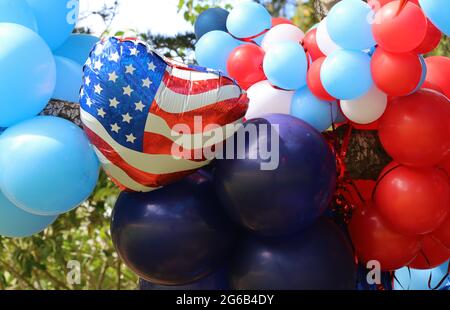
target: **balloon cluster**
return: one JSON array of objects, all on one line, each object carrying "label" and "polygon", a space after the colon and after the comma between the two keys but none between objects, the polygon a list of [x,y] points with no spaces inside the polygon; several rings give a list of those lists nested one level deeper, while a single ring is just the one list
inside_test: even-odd
[{"label": "balloon cluster", "polygon": [[23,237],[32,235],[41,231],[55,221],[58,215],[70,211],[89,197],[97,182],[99,170],[99,162],[88,140],[82,130],[70,122],[60,118],[45,116],[37,116],[45,107],[51,98],[72,102],[78,102],[78,95],[82,79],[82,67],[92,47],[98,39],[87,35],[71,35],[78,17],[78,0],[0,0],[0,103],[0,139],[0,235],[11,237]]}]

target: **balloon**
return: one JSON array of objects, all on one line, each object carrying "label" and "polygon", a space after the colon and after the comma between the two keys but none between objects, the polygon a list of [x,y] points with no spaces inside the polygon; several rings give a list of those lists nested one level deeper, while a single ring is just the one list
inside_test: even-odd
[{"label": "balloon", "polygon": [[186,179],[150,193],[121,192],[112,215],[111,232],[114,245],[119,255],[126,265],[142,278],[155,284],[162,285],[185,285],[202,279],[226,261],[234,240],[234,231],[226,216],[221,211],[217,204],[216,197],[209,181],[195,177]]},{"label": "balloon", "polygon": [[273,28],[279,25],[286,24],[294,25],[292,21],[286,18],[280,17],[276,17],[272,18],[272,28]]},{"label": "balloon", "polygon": [[[225,208],[235,221],[254,233],[267,236],[284,235],[296,232],[314,223],[324,212],[328,206],[334,193],[336,178],[336,165],[334,156],[322,135],[303,121],[289,115],[274,114],[257,119],[247,121],[235,137],[234,142],[239,146],[234,148],[234,160],[218,160],[215,175],[216,189]],[[247,130],[251,131],[259,129],[259,134],[252,134],[249,139],[241,140]],[[262,149],[272,150],[271,154],[262,154]]]},{"label": "balloon", "polygon": [[227,66],[227,70],[232,78],[234,78],[242,88],[247,89],[258,82],[266,80],[263,68],[264,54],[265,56],[264,50],[259,46],[252,44],[246,44],[238,47],[232,51],[228,59]]},{"label": "balloon", "polygon": [[291,115],[296,117],[306,122],[317,130],[321,132],[325,131],[330,128],[337,116],[338,112],[338,107],[336,102],[323,101],[315,97],[307,87],[305,87],[296,91],[294,95],[291,107]]},{"label": "balloon", "polygon": [[229,13],[226,9],[218,8],[210,8],[206,10],[200,14],[195,22],[194,29],[195,27],[195,34],[198,41],[204,34],[205,34],[211,31],[217,30],[227,32],[226,23]]},{"label": "balloon", "polygon": [[398,269],[409,264],[417,255],[420,249],[420,245],[419,238],[400,234],[392,230],[385,224],[384,220],[373,205],[373,202],[367,200],[365,208],[358,208],[354,213],[349,226],[349,231],[358,259],[362,262],[367,263],[374,260],[379,262],[383,271],[389,271]]},{"label": "balloon", "polygon": [[345,100],[341,101],[341,108],[345,116],[351,121],[360,124],[369,124],[374,122],[380,118],[384,113],[386,111],[388,99],[386,94],[382,92],[374,85],[368,93],[356,99],[352,100]]},{"label": "balloon", "polygon": [[317,27],[316,36],[315,34],[316,38],[317,45],[323,54],[328,56],[329,55],[335,51],[342,49],[342,48],[333,41],[328,33],[327,18],[324,18],[319,24]]},{"label": "balloon", "polygon": [[77,63],[71,60],[64,57],[56,56],[55,55],[55,59],[57,71],[57,81],[54,93],[52,97],[55,99],[62,100],[70,102],[78,102],[80,90],[82,83],[83,68]]},{"label": "balloon", "polygon": [[187,291],[200,290],[231,290],[230,281],[227,268],[223,268],[218,270],[202,279],[190,284],[179,286],[167,286],[154,284],[150,282],[140,279],[139,284],[139,289],[142,290],[152,290],[150,291],[159,290],[176,290],[180,291],[183,290]]},{"label": "balloon", "polygon": [[365,2],[357,0],[343,0],[333,6],[327,16],[327,30],[332,40],[338,45],[346,49],[357,50],[363,50],[368,49],[376,45],[376,43],[372,33],[372,26],[369,22],[369,18],[370,14],[373,14],[370,6]]},{"label": "balloon", "polygon": [[435,27],[431,21],[427,20],[427,32],[425,37],[421,44],[414,50],[415,53],[420,54],[425,54],[430,52],[434,50],[440,43],[442,37],[442,33]]},{"label": "balloon", "polygon": [[378,88],[388,95],[397,97],[398,96],[404,96],[409,94],[415,90],[419,84],[422,76],[423,70],[420,58],[417,54],[411,53],[396,54],[385,51],[381,48],[377,48],[372,58],[371,67],[373,79]]},{"label": "balloon", "polygon": [[441,225],[441,226],[432,233],[433,238],[437,240],[441,243],[447,248],[450,248],[450,216],[447,216],[446,220]]},{"label": "balloon", "polygon": [[0,127],[9,127],[19,122],[32,117],[41,112],[47,104],[53,93],[56,81],[56,67],[55,62],[50,50],[43,40],[34,32],[27,28],[19,25],[6,23],[0,23],[0,44],[3,48],[0,57]]},{"label": "balloon", "polygon": [[404,53],[414,51],[423,42],[427,32],[427,20],[421,9],[416,5],[408,2],[400,12],[400,1],[395,1],[387,4],[377,11],[372,29],[374,37],[379,46],[385,50],[394,53]]},{"label": "balloon", "polygon": [[399,166],[381,177],[374,195],[375,203],[378,211],[383,218],[390,227],[401,234],[410,235],[422,235],[431,233],[439,227],[445,220],[449,212],[450,198],[450,182],[448,177],[440,170],[433,168],[411,168],[404,166]]},{"label": "balloon", "polygon": [[[215,150],[224,140],[233,135],[235,126],[226,126],[241,123],[248,107],[248,100],[242,89],[231,79],[223,76],[217,72],[196,66],[187,66],[161,57],[142,41],[111,38],[99,43],[84,69],[84,80],[80,100],[80,112],[85,131],[96,150],[104,169],[121,189],[139,192],[147,192],[181,179],[195,171],[210,164],[215,156]],[[106,58],[112,59],[103,64]]]},{"label": "balloon", "polygon": [[234,39],[231,35],[225,32],[221,31],[212,31],[202,36],[202,37],[197,43],[195,47],[195,54],[197,62],[202,66],[213,69],[223,71],[221,72],[227,73],[227,61],[232,51],[240,45],[238,41]]},{"label": "balloon", "polygon": [[[398,1],[396,0],[370,0],[368,1],[369,5],[375,6],[373,8],[377,10],[388,3],[395,1]],[[416,4],[414,5],[419,5],[419,0],[407,0],[411,3]]]},{"label": "balloon", "polygon": [[425,83],[427,74],[427,68],[426,64],[425,59],[422,55],[419,55],[419,59],[421,63],[422,71],[421,78],[419,83],[416,87],[411,94],[413,94],[422,88]]},{"label": "balloon", "polygon": [[100,39],[92,35],[84,34],[72,34],[64,44],[56,50],[54,51],[54,55],[59,56],[65,57],[74,61],[78,63],[79,65],[84,66],[88,58],[91,51],[95,45]]},{"label": "balloon", "polygon": [[425,59],[427,68],[427,73],[426,82],[424,87],[434,89],[444,94],[448,98],[450,99],[450,83],[448,82],[448,78],[450,75],[450,58],[442,56],[432,56]]},{"label": "balloon", "polygon": [[270,82],[275,86],[288,90],[294,90],[302,87],[306,85],[306,77],[308,65],[305,52],[299,43],[286,41],[288,42],[281,42],[271,47],[266,53],[263,66],[265,74]]},{"label": "balloon", "polygon": [[410,263],[409,267],[422,270],[431,269],[437,267],[441,265],[450,259],[450,249],[448,248],[438,240],[431,235],[427,235],[421,240],[422,248],[420,252],[413,262]]},{"label": "balloon", "polygon": [[[38,216],[24,211],[16,206],[7,199],[0,191],[0,236],[4,236],[10,238],[18,238],[29,237],[42,231],[56,220],[57,216]],[[1,172],[1,166],[0,168],[0,174]]]},{"label": "balloon", "polygon": [[420,90],[414,94],[406,97],[395,98],[389,103],[388,108],[380,122],[379,135],[381,141],[388,154],[401,164],[420,167],[429,166],[433,166],[441,162],[449,152],[450,148],[450,129],[448,121],[450,118],[450,106],[447,98],[436,92],[428,90]]},{"label": "balloon", "polygon": [[344,198],[346,199],[348,203],[360,208],[364,207],[367,201],[371,201],[374,188],[376,187],[376,182],[372,180],[365,180],[359,179],[361,180],[355,180],[350,184],[345,187],[345,191],[343,193]]},{"label": "balloon", "polygon": [[322,218],[317,224],[307,230],[292,236],[273,238],[261,238],[254,236],[246,236],[241,242],[232,261],[231,281],[234,289],[243,290],[353,290],[356,283],[356,268],[351,247],[346,237],[335,224],[328,220]]},{"label": "balloon", "polygon": [[296,43],[300,43],[303,39],[305,35],[301,29],[294,25],[290,24],[283,24],[276,26],[269,30],[265,36],[264,40],[262,42],[262,47],[267,53],[272,47],[276,47],[278,43],[286,41],[291,41]]},{"label": "balloon", "polygon": [[32,10],[28,4],[26,0],[0,0],[0,23],[12,23],[21,25],[26,27],[34,31],[37,31],[37,22]]},{"label": "balloon", "polygon": [[44,39],[52,50],[55,50],[61,46],[69,37],[75,27],[78,19],[79,7],[79,0],[26,0],[32,9],[37,21],[39,35]]},{"label": "balloon", "polygon": [[450,8],[448,4],[448,1],[444,0],[419,0],[420,5],[422,9],[426,15],[432,22],[435,25],[444,33],[448,36],[450,36],[450,22],[449,18],[450,14]]},{"label": "balloon", "polygon": [[227,20],[227,29],[235,38],[250,38],[258,36],[265,31],[270,29],[272,25],[272,19],[269,12],[265,9],[266,8],[257,2],[247,2],[241,3],[233,8],[230,13]]},{"label": "balloon", "polygon": [[317,44],[316,37],[317,29],[312,29],[306,33],[305,37],[303,40],[303,46],[308,55],[310,55],[313,61],[325,56],[319,48]]},{"label": "balloon", "polygon": [[96,186],[99,172],[99,162],[88,140],[82,130],[74,124],[61,118],[46,116],[40,116],[11,127],[0,136],[0,165],[2,169],[0,173],[0,188],[8,199],[23,210],[38,215],[52,216],[67,212],[76,207],[87,199]]},{"label": "balloon", "polygon": [[[394,290],[428,290],[435,289],[438,285],[437,289],[444,288],[448,284],[448,273],[449,263],[447,262],[440,266],[432,269],[426,270],[419,270],[407,268],[406,267],[396,271],[395,273],[394,286]],[[446,277],[447,279],[440,285],[439,285],[442,280],[445,280]],[[431,278],[431,282],[429,286],[429,284]]]},{"label": "balloon", "polygon": [[323,63],[320,74],[322,83],[326,91],[333,97],[343,100],[348,100],[355,99],[362,96],[368,92],[374,84],[371,76],[370,63],[370,56],[362,52],[347,50],[338,50],[327,57]]},{"label": "balloon", "polygon": [[307,83],[308,87],[313,94],[318,98],[325,101],[333,101],[336,99],[327,92],[323,86],[321,79],[321,69],[324,62],[326,58],[322,57],[313,62],[310,67],[307,74]]},{"label": "balloon", "polygon": [[290,114],[291,105],[294,91],[287,91],[275,88],[267,81],[262,81],[255,84],[248,89],[247,94],[249,100],[249,107],[245,117],[247,120],[261,117],[270,114]]}]

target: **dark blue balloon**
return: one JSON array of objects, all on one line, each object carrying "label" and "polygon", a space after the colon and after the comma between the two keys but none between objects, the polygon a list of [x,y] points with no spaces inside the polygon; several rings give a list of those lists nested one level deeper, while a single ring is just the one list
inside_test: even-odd
[{"label": "dark blue balloon", "polygon": [[179,182],[150,193],[141,193],[123,192],[119,197],[113,213],[111,227],[112,239],[118,253],[127,266],[142,278],[153,283],[161,285],[183,285],[201,279],[226,262],[231,248],[234,243],[234,227],[218,207],[218,203],[210,182],[207,178],[200,174],[196,174]]},{"label": "dark blue balloon", "polygon": [[354,290],[356,283],[356,265],[352,248],[346,237],[335,224],[324,218],[308,229],[292,236],[286,237],[264,238],[250,235],[243,239],[232,262],[231,273],[231,281],[234,289],[266,290]]},{"label": "dark blue balloon", "polygon": [[195,23],[195,32],[197,40],[198,40],[205,34],[211,31],[218,30],[228,32],[227,30],[226,23],[229,13],[227,10],[220,8],[210,8],[201,13],[198,17]]},{"label": "dark blue balloon", "polygon": [[179,286],[166,286],[154,284],[150,282],[140,279],[139,284],[139,289],[142,290],[205,290],[231,290],[229,275],[228,269],[223,268],[215,272],[202,279],[190,284]]},{"label": "dark blue balloon", "polygon": [[[235,144],[240,142],[239,136],[244,136],[244,131],[256,126],[258,134],[245,140],[245,147],[234,147],[234,158],[246,158],[242,159],[217,160],[216,164],[215,181],[216,189],[223,204],[234,220],[249,230],[260,235],[272,236],[292,234],[301,230],[311,225],[322,215],[329,205],[335,189],[336,179],[336,164],[334,155],[321,134],[308,124],[292,116],[276,114],[248,121],[242,130],[236,134],[234,138]],[[273,153],[271,159],[267,160],[270,156],[259,156],[255,159],[260,150],[266,147],[268,140],[268,149]],[[279,164],[275,170],[262,170],[262,164],[272,163],[274,169],[278,154]],[[276,138],[279,138],[279,149],[276,145]],[[279,125],[278,131],[274,125]],[[271,143],[271,136],[275,137]]]}]

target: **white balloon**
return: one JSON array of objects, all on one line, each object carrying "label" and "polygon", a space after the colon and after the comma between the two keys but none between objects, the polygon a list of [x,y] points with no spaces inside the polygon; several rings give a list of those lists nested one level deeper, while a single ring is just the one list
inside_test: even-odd
[{"label": "white balloon", "polygon": [[305,36],[304,32],[300,29],[294,25],[288,24],[282,24],[276,26],[267,32],[263,41],[261,45],[264,50],[267,51],[275,44],[286,41],[292,41],[300,43]]},{"label": "white balloon", "polygon": [[355,123],[360,124],[369,124],[376,121],[383,115],[386,110],[388,101],[387,95],[381,91],[374,85],[369,92],[363,96],[357,99],[351,100],[345,100],[341,101],[341,107],[342,111],[347,118]]},{"label": "white balloon", "polygon": [[342,49],[342,47],[341,47],[334,42],[331,38],[328,32],[327,25],[327,18],[324,18],[319,24],[317,28],[316,37],[317,44],[320,50],[326,55],[328,55],[337,50]]},{"label": "white balloon", "polygon": [[274,88],[267,80],[256,83],[247,90],[247,95],[249,99],[249,108],[245,119],[252,119],[261,117],[270,114],[290,114],[291,104],[294,93],[294,91],[287,91]]}]

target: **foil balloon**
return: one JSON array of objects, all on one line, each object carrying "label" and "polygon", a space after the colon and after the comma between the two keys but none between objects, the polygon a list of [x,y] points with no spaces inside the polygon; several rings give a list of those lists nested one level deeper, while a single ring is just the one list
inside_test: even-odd
[{"label": "foil balloon", "polygon": [[225,130],[228,124],[240,123],[247,110],[248,100],[239,86],[232,80],[214,71],[203,68],[182,65],[160,56],[143,43],[135,40],[120,40],[116,38],[111,38],[97,44],[86,64],[84,71],[84,84],[81,91],[81,117],[87,134],[95,148],[105,170],[118,186],[127,190],[142,192],[148,192],[177,180],[208,164],[214,156],[214,148],[235,131]]}]

